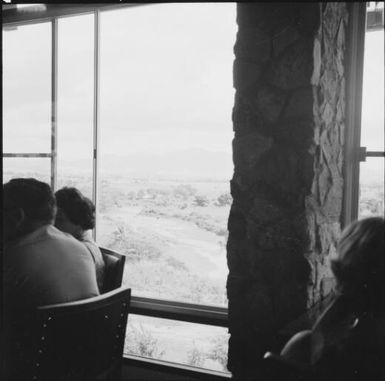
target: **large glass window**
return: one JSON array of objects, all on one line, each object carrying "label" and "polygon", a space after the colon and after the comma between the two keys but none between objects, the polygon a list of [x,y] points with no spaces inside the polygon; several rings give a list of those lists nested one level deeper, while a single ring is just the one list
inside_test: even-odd
[{"label": "large glass window", "polygon": [[[194,309],[194,322],[210,315],[210,309],[226,314],[227,303],[225,283],[228,271],[226,261],[227,222],[231,200],[229,185],[233,169],[231,150],[232,131],[231,116],[234,92],[232,86],[233,47],[236,33],[235,4],[155,4],[52,19],[48,22],[8,27],[3,35],[4,49],[4,86],[3,95],[4,117],[4,152],[10,153],[4,160],[4,182],[13,177],[35,177],[49,183],[50,176],[57,180],[56,187],[75,186],[91,198],[98,189],[97,243],[127,255],[124,283],[132,288],[133,297],[147,297],[147,304],[156,303],[153,298],[182,302],[184,314]],[[228,329],[201,324],[131,315],[128,327],[125,353],[226,372]],[[149,350],[155,341],[158,349]],[[197,308],[200,303],[210,306]]]},{"label": "large glass window", "polygon": [[[361,132],[361,146],[365,147],[364,156],[365,161],[360,163],[359,200],[359,218],[376,215],[380,215],[384,216],[384,43],[383,2],[381,3],[369,3],[367,10],[368,14],[367,21],[367,29],[365,35],[364,66],[363,77],[362,111]],[[382,23],[374,25],[380,14],[382,9]]]},{"label": "large glass window", "polygon": [[104,245],[126,254],[128,258],[123,281],[132,287],[133,295],[223,306],[227,306],[225,283],[227,274],[226,254],[227,222],[231,200],[229,185],[233,170],[231,152],[232,127],[231,112],[233,101],[232,78],[233,47],[236,31],[234,4],[158,4],[153,6],[107,12],[101,15],[100,108],[100,178],[100,226],[97,239]]},{"label": "large glass window", "polygon": [[77,186],[87,197],[92,197],[93,150],[94,84],[94,14],[58,19],[58,114],[57,137],[57,153],[58,161],[57,168],[58,188],[65,186]]},{"label": "large glass window", "polygon": [[51,151],[51,23],[39,23],[41,24],[19,26],[17,30],[3,31],[3,153],[47,153]]},{"label": "large glass window", "polygon": [[227,348],[229,336],[226,328],[210,326],[166,319],[161,319],[130,314],[127,326],[125,346],[124,349],[125,354],[177,363],[222,372],[227,372]]},{"label": "large glass window", "polygon": [[46,158],[14,157],[8,158],[3,158],[3,183],[8,182],[10,179],[23,177],[28,178],[35,178],[41,181],[49,183],[50,181],[51,168],[51,164],[50,160]]}]

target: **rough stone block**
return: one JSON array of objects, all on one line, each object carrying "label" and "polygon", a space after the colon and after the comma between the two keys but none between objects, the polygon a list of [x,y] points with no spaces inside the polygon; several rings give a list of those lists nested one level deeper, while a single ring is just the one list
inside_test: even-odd
[{"label": "rough stone block", "polygon": [[266,77],[269,83],[277,87],[288,90],[309,85],[313,68],[312,55],[313,57],[313,43],[311,39],[307,38],[302,38],[292,45],[290,49],[288,49],[273,62],[267,72]]},{"label": "rough stone block", "polygon": [[320,172],[318,176],[318,184],[319,192],[318,190],[319,198],[319,202],[323,205],[325,204],[327,193],[329,192],[331,184],[331,177],[330,172],[327,166],[323,165],[320,170]]},{"label": "rough stone block", "polygon": [[255,84],[259,79],[262,73],[263,68],[261,64],[256,64],[258,63],[244,61],[240,59],[235,59],[233,67],[233,85],[236,90],[243,91],[247,90],[255,86]]},{"label": "rough stone block", "polygon": [[334,114],[334,112],[330,104],[328,103],[329,102],[325,103],[325,106],[322,112],[322,119],[323,123],[327,126],[331,126],[333,122]]},{"label": "rough stone block", "polygon": [[259,111],[264,121],[269,124],[275,123],[279,118],[281,114],[286,98],[285,92],[280,89],[267,85],[260,86],[257,91],[257,94],[254,100],[254,104],[255,108]]},{"label": "rough stone block", "polygon": [[312,118],[313,114],[313,102],[314,104],[313,95],[313,91],[311,86],[307,86],[307,87],[296,90],[291,94],[289,101],[285,108],[285,110],[283,114],[283,118],[308,118],[306,119]]},{"label": "rough stone block", "polygon": [[238,25],[246,27],[257,27],[269,34],[276,33],[281,30],[292,24],[295,19],[298,12],[298,5],[294,3],[271,3],[266,2],[262,3],[238,3],[237,8],[237,21]]},{"label": "rough stone block", "polygon": [[281,121],[273,126],[272,136],[277,143],[283,145],[291,146],[295,146],[299,148],[309,148],[312,142],[314,133],[314,123],[312,119],[292,119],[290,120],[285,120]]},{"label": "rough stone block", "polygon": [[258,220],[259,222],[264,223],[270,222],[282,219],[285,213],[281,206],[276,205],[271,201],[265,198],[256,197],[253,202],[252,210],[251,208],[250,213],[254,220]]},{"label": "rough stone block", "polygon": [[326,199],[324,205],[324,212],[330,219],[334,220],[338,220],[341,214],[342,207],[343,191],[343,182],[342,178],[334,178],[331,186],[327,194]]},{"label": "rough stone block", "polygon": [[339,26],[337,40],[337,45],[338,51],[343,51],[345,47],[345,29],[346,25],[344,21],[345,20],[341,20]]},{"label": "rough stone block", "polygon": [[326,5],[323,17],[323,27],[325,31],[327,37],[330,41],[334,41],[335,38],[338,30],[339,25],[340,17],[335,17],[339,14],[338,4],[330,2],[331,3],[326,3]]},{"label": "rough stone block", "polygon": [[298,20],[296,25],[301,34],[306,36],[310,36],[314,35],[317,31],[320,25],[320,4],[317,2],[310,2],[308,3],[301,3],[298,13]]},{"label": "rough stone block", "polygon": [[236,137],[238,137],[249,134],[253,132],[259,132],[263,134],[263,132],[267,132],[264,125],[263,119],[258,110],[254,108],[251,101],[249,101],[247,97],[236,92],[235,101],[235,105],[232,112],[233,128],[236,134]]},{"label": "rough stone block", "polygon": [[275,34],[272,38],[274,55],[276,56],[280,55],[283,51],[300,38],[300,35],[297,29],[292,26],[288,26],[287,28]]},{"label": "rough stone block", "polygon": [[234,139],[233,144],[233,157],[234,163],[236,170],[240,168],[245,170],[246,169],[251,170],[258,162],[261,156],[271,149],[273,143],[272,138],[263,136],[258,133],[253,133],[248,135]]},{"label": "rough stone block", "polygon": [[234,53],[237,58],[259,63],[264,63],[270,59],[271,51],[271,40],[269,36],[258,28],[239,28],[237,35],[236,43],[234,47]]},{"label": "rough stone block", "polygon": [[246,220],[241,210],[232,207],[230,213],[228,223],[228,229],[230,234],[233,240],[234,239],[241,240],[245,238],[246,234]]}]

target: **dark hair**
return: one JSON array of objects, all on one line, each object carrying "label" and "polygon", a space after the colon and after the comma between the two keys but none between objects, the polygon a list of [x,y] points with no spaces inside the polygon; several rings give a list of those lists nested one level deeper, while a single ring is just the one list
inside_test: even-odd
[{"label": "dark hair", "polygon": [[385,296],[385,255],[384,232],[384,219],[380,217],[372,217],[361,220],[355,221],[343,231],[341,238],[337,247],[337,257],[331,260],[331,268],[335,276],[339,291],[344,294],[350,294],[358,291],[363,292],[371,298],[380,298]]},{"label": "dark hair", "polygon": [[68,218],[73,224],[78,225],[84,230],[93,229],[95,225],[95,207],[92,201],[88,198],[83,195],[78,189],[71,187],[64,187],[56,192],[55,194],[57,205],[65,214]]},{"label": "dark hair", "polygon": [[14,209],[19,208],[23,209],[26,220],[33,221],[39,221],[47,223],[52,223],[56,213],[56,204],[54,196],[50,186],[46,183],[37,180],[33,178],[16,178],[3,185],[4,209]]}]

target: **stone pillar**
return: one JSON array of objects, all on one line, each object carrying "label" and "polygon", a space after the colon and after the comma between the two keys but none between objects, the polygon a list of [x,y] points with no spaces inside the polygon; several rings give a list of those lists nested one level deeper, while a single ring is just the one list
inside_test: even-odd
[{"label": "stone pillar", "polygon": [[342,202],[342,154],[345,101],[344,96],[344,47],[347,12],[345,3],[239,3],[237,9],[238,34],[235,46],[234,85],[236,90],[233,120],[235,135],[233,142],[234,175],[230,185],[233,199],[228,225],[229,235],[227,247],[229,274],[227,285],[229,304],[229,324],[230,334],[228,366],[236,379],[251,379],[258,374],[258,360],[271,345],[273,336],[279,328],[302,313],[330,290],[332,284],[327,265],[327,256],[335,250],[335,243],[340,231],[339,221]]}]

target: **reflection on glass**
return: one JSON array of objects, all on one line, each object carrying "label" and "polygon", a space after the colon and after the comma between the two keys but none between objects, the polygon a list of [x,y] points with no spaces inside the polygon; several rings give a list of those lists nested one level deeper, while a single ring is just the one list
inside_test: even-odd
[{"label": "reflection on glass", "polygon": [[58,188],[65,186],[73,186],[78,188],[88,197],[92,197],[93,134],[93,71],[94,67],[93,36],[93,15],[86,15],[82,16],[72,17],[60,19],[58,23],[58,132]]},{"label": "reflection on glass", "polygon": [[128,319],[124,352],[127,355],[133,355],[161,360],[188,365],[195,367],[228,373],[227,366],[227,356],[229,335],[226,328],[210,326],[166,319],[162,319],[130,314]]},{"label": "reflection on glass", "polygon": [[32,25],[20,26],[15,30],[3,31],[3,152],[12,153],[47,153],[51,151],[51,23],[40,23]]},{"label": "reflection on glass", "polygon": [[384,158],[367,158],[366,161],[360,164],[360,186],[359,209],[359,218],[363,218],[371,216],[384,216]]},{"label": "reflection on glass", "polygon": [[47,183],[50,184],[51,168],[51,158],[3,158],[3,183],[7,182],[13,178],[34,178]]},{"label": "reflection on glass", "polygon": [[368,151],[384,151],[384,31],[383,30],[372,31],[365,33],[365,40],[364,64],[363,83],[362,114],[361,139],[361,146],[366,147]]},{"label": "reflection on glass", "polygon": [[[233,170],[231,143],[233,135],[231,120],[234,91],[232,85],[233,46],[236,34],[235,3],[213,4],[158,4],[102,13],[101,19],[100,96],[100,153],[100,193],[98,243],[128,255],[123,281],[133,289],[133,294],[196,303],[227,306],[226,289],[227,266],[226,257],[227,223],[231,201],[229,185]],[[214,14],[216,27],[212,28]]]}]

